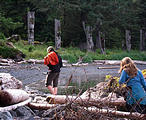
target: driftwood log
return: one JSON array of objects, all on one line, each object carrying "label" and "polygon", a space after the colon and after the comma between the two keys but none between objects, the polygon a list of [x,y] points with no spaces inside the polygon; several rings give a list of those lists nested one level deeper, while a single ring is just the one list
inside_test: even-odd
[{"label": "driftwood log", "polygon": [[29,104],[28,102],[28,107],[33,108],[31,109],[44,110],[48,110],[48,109],[56,107],[56,104],[42,103],[38,103],[30,102]]},{"label": "driftwood log", "polygon": [[4,107],[0,107],[0,112],[5,112],[6,111],[13,110],[21,106],[27,105],[30,101],[31,103],[31,98],[26,99],[25,101],[12,105]]},{"label": "driftwood log", "polygon": [[46,101],[46,97],[39,96],[35,96],[35,97],[28,105],[30,108],[35,109],[42,110],[46,110],[52,108],[56,106],[56,104],[50,104]]},{"label": "driftwood log", "polygon": [[51,98],[55,100],[53,101],[57,104],[64,104],[68,102],[72,102],[77,103],[84,106],[95,106],[99,107],[103,106],[103,107],[108,105],[109,106],[125,106],[125,101],[122,99],[121,98],[113,100],[107,97],[102,99],[95,99],[89,98],[91,99],[85,98],[83,98],[75,96],[58,95],[52,96],[54,95],[48,97],[53,97]]},{"label": "driftwood log", "polygon": [[19,89],[8,89],[4,90],[0,90],[0,106],[3,107],[18,103],[26,100],[29,99],[29,95],[23,90]]},{"label": "driftwood log", "polygon": [[[49,99],[48,103],[44,102],[43,101],[38,103],[39,102],[30,102],[29,105],[30,108],[41,109],[48,109],[55,106],[54,105],[55,104],[59,104],[74,103],[81,105],[79,106],[84,106],[88,107],[93,106],[99,107],[112,106],[110,107],[119,106],[123,107],[125,106],[125,102],[124,100],[120,98],[121,99],[117,99],[113,100],[108,98],[106,99],[107,98],[101,99],[91,99],[83,98],[75,96],[58,95],[57,95],[52,95],[48,96],[49,98]],[[52,100],[50,103],[50,99]],[[52,105],[50,105],[51,103]],[[47,101],[47,98],[46,99]]]},{"label": "driftwood log", "polygon": [[[106,65],[120,65],[120,60],[94,60],[95,63],[98,63]],[[144,61],[142,61],[134,60],[134,63],[137,64],[141,64],[146,65],[146,62]]]},{"label": "driftwood log", "polygon": [[96,69],[111,69],[120,68],[120,66],[110,66],[106,67],[99,67]]}]

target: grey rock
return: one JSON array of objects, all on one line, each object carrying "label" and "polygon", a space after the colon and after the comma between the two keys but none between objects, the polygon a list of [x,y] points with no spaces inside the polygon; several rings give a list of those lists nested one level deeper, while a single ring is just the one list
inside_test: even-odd
[{"label": "grey rock", "polygon": [[7,112],[0,112],[0,120],[13,120],[12,116],[10,112],[6,111]]},{"label": "grey rock", "polygon": [[23,107],[19,107],[12,112],[16,112],[11,115],[14,115],[16,117],[20,117],[27,116],[28,117],[35,116],[35,114],[30,108],[26,106],[21,106]]}]

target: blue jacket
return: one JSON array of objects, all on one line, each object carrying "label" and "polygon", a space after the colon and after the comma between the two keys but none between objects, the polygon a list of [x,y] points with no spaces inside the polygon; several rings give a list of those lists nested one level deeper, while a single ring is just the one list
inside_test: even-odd
[{"label": "blue jacket", "polygon": [[132,94],[129,90],[128,95],[126,100],[127,104],[135,104],[137,100],[138,101],[142,99],[142,102],[141,100],[140,104],[145,105],[146,105],[146,82],[141,71],[139,70],[138,70],[137,74],[138,75],[132,78],[129,77],[129,75],[123,70],[120,77],[119,84],[125,83],[127,79],[128,80],[129,78],[131,79],[127,82],[127,86],[130,86],[132,89]]}]

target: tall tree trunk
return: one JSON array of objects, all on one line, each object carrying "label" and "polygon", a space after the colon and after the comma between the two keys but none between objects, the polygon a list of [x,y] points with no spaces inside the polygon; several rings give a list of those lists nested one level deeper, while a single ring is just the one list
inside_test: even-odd
[{"label": "tall tree trunk", "polygon": [[35,18],[35,12],[28,12],[27,16],[28,22],[28,43],[30,44],[34,44],[34,32]]},{"label": "tall tree trunk", "polygon": [[103,47],[104,54],[105,52],[105,35],[104,33],[102,38],[101,36],[102,49]]},{"label": "tall tree trunk", "polygon": [[84,31],[86,36],[87,44],[87,51],[93,51],[94,46],[92,34],[92,27],[90,26],[85,26],[85,22],[83,21],[82,23]]},{"label": "tall tree trunk", "polygon": [[129,52],[131,49],[131,34],[129,30],[126,30],[126,47]]},{"label": "tall tree trunk", "polygon": [[122,39],[122,50],[123,50],[127,49],[125,47],[125,41],[126,40]]},{"label": "tall tree trunk", "polygon": [[55,19],[55,48],[57,49],[61,48],[61,25],[60,20]]},{"label": "tall tree trunk", "polygon": [[144,51],[145,50],[145,46],[146,36],[146,31],[142,29],[140,31],[140,51]]},{"label": "tall tree trunk", "polygon": [[105,54],[105,50],[104,52],[105,48],[105,41],[104,36],[102,39],[100,30],[101,22],[100,21],[96,21],[95,30],[96,28],[96,48],[100,49],[101,53],[101,54]]},{"label": "tall tree trunk", "polygon": [[[101,41],[101,33],[98,29],[97,27],[96,32],[96,47],[100,49],[101,53],[101,54],[105,54],[104,47],[102,47],[102,42],[104,43],[105,41]],[[103,38],[102,40],[104,40]]]}]

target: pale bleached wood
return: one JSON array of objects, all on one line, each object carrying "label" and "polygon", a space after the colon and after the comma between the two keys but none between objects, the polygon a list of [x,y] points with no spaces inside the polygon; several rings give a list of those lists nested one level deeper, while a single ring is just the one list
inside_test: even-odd
[{"label": "pale bleached wood", "polygon": [[7,91],[12,97],[12,101],[11,99],[10,104],[14,104],[27,100],[29,98],[29,94],[23,90],[21,89],[7,89],[3,91]]},{"label": "pale bleached wood", "polygon": [[10,66],[10,64],[8,63],[0,63],[0,66]]},{"label": "pale bleached wood", "polygon": [[137,64],[146,65],[146,61],[142,61],[134,60],[134,63]]},{"label": "pale bleached wood", "polygon": [[99,67],[96,69],[111,69],[120,68],[120,66],[110,66],[106,67]]},{"label": "pale bleached wood", "polygon": [[44,60],[31,59],[25,61],[28,63],[39,64],[43,64],[44,62]]},{"label": "pale bleached wood", "polygon": [[130,30],[126,30],[126,37],[125,35],[126,39],[126,47],[129,52],[131,49],[131,34]]},{"label": "pale bleached wood", "polygon": [[30,12],[30,10],[27,14],[28,30],[28,43],[30,44],[34,44],[34,33],[35,19],[35,12]]},{"label": "pale bleached wood", "polygon": [[87,51],[93,51],[94,45],[92,33],[93,31],[92,26],[88,25],[86,27],[85,22],[86,21],[82,21],[83,30],[84,30],[86,37],[87,47]]},{"label": "pale bleached wood", "polygon": [[[121,60],[94,60],[95,63],[103,64],[108,65],[120,65]],[[139,64],[146,65],[146,61],[144,61],[134,60],[135,65],[136,64]]]},{"label": "pale bleached wood", "polygon": [[61,48],[61,25],[60,20],[56,19],[55,20],[55,48],[57,49]]},{"label": "pale bleached wood", "polygon": [[125,106],[126,103],[125,100],[121,99],[112,99],[108,97],[101,99],[83,98],[75,96],[58,95],[57,95],[52,95],[48,96],[52,98],[53,100],[54,98],[55,103],[58,104],[64,104],[68,102],[72,102],[77,103],[84,106],[84,105],[93,106],[98,106],[96,107],[101,106]]},{"label": "pale bleached wood", "polygon": [[28,104],[28,108],[29,107],[33,109],[41,110],[45,110],[56,107],[56,104],[42,103],[35,103],[31,102]]}]

